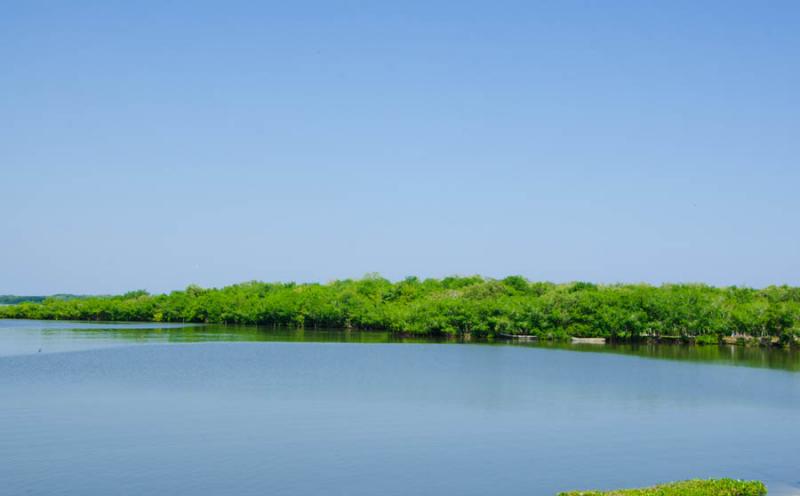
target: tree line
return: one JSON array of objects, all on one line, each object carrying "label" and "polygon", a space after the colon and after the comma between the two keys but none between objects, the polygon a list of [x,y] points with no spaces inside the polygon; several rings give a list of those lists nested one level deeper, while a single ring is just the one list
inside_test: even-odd
[{"label": "tree line", "polygon": [[11,305],[26,302],[42,302],[48,298],[57,299],[72,299],[85,297],[80,295],[64,294],[57,294],[49,296],[41,296],[37,295],[33,296],[9,295],[0,295],[0,305]]},{"label": "tree line", "polygon": [[387,330],[406,333],[495,335],[500,334],[523,334],[549,338],[582,337],[602,337],[620,340],[632,340],[650,337],[682,337],[714,342],[725,336],[743,336],[777,338],[786,343],[794,342],[800,334],[800,287],[772,286],[761,289],[741,287],[717,287],[701,284],[624,284],[600,285],[584,282],[561,284],[529,281],[519,276],[493,279],[477,276],[422,280],[412,276],[395,283],[374,274],[360,279],[337,280],[326,284],[249,282],[220,288],[202,288],[196,285],[166,294],[149,294],[145,291],[135,291],[116,296],[100,296],[75,299],[52,298],[0,307],[0,317],[37,319],[221,323]]}]

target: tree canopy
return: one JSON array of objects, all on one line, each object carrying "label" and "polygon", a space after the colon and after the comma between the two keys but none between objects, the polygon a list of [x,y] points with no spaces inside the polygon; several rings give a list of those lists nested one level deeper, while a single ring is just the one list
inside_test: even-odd
[{"label": "tree canopy", "polygon": [[605,337],[619,340],[661,336],[702,337],[713,340],[723,336],[742,335],[793,340],[800,332],[800,287],[774,286],[761,289],[738,287],[715,287],[702,284],[625,284],[601,285],[584,282],[561,284],[529,281],[520,276],[510,276],[500,280],[476,276],[421,280],[412,276],[394,283],[375,274],[356,280],[338,280],[327,283],[269,283],[253,281],[220,288],[202,288],[194,284],[184,290],[152,295],[144,291],[133,291],[117,296],[100,296],[75,299],[53,298],[0,307],[0,317],[13,318],[114,321],[187,322],[327,327],[387,330],[408,333],[526,334],[547,337]]}]

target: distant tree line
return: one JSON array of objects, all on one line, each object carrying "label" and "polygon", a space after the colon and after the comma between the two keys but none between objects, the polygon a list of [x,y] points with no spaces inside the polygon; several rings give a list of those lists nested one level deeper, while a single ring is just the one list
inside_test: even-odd
[{"label": "distant tree line", "polygon": [[49,296],[31,296],[9,295],[0,295],[0,305],[12,305],[25,302],[42,302],[47,299],[65,300],[85,297],[86,296],[67,294],[56,294]]},{"label": "distant tree line", "polygon": [[374,274],[359,280],[340,280],[324,284],[246,282],[217,289],[205,289],[195,285],[167,294],[152,295],[142,290],[115,296],[88,297],[75,299],[47,298],[40,302],[26,302],[0,308],[0,317],[13,318],[115,321],[187,322],[376,329],[408,333],[443,334],[473,333],[478,335],[521,334],[552,338],[577,337],[603,337],[620,340],[632,340],[651,337],[680,337],[715,342],[725,336],[775,337],[789,344],[800,335],[800,287],[774,286],[762,289],[739,287],[716,287],[700,284],[668,284],[657,286],[642,284],[597,285],[585,282],[562,284],[531,282],[520,276],[512,276],[499,280],[477,276],[422,280],[412,276],[395,283]]}]

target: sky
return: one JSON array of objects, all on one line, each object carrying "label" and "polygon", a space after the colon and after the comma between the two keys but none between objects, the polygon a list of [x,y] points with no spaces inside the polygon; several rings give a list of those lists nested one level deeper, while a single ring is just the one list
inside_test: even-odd
[{"label": "sky", "polygon": [[520,1],[330,2],[150,1],[44,2],[30,0],[3,2],[0,35],[0,294],[115,293],[139,288],[161,293],[195,284],[217,286],[246,281],[326,281],[377,272],[391,279],[479,274],[493,278],[517,273],[533,280],[615,282],[703,282],[716,285],[800,284],[800,3],[793,1]]}]

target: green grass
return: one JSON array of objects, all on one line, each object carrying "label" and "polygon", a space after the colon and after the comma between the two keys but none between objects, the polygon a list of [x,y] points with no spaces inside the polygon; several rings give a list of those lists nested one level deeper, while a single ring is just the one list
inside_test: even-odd
[{"label": "green grass", "polygon": [[710,480],[692,480],[659,485],[646,488],[605,491],[576,491],[559,493],[559,496],[763,496],[767,494],[767,490],[763,483],[756,481],[742,481],[730,479],[712,479]]}]

